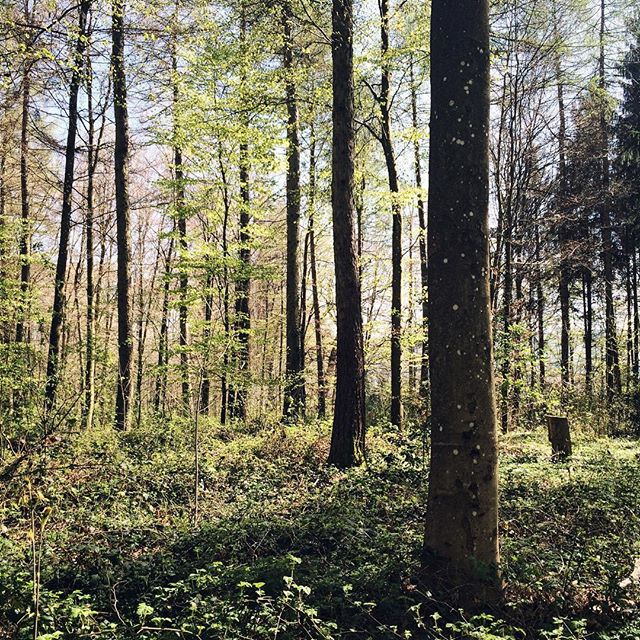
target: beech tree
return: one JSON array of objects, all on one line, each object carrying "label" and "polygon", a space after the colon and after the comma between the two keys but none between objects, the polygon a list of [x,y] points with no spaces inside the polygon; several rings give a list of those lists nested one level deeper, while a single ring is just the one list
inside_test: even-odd
[{"label": "beech tree", "polygon": [[500,581],[498,571],[496,411],[495,407],[489,284],[488,197],[489,175],[488,133],[489,120],[489,33],[487,0],[475,0],[456,6],[446,0],[433,0],[431,24],[431,92],[432,100],[429,169],[428,226],[431,412],[431,451],[423,566],[425,579],[440,593],[454,591],[461,606],[476,606],[500,599]]}]

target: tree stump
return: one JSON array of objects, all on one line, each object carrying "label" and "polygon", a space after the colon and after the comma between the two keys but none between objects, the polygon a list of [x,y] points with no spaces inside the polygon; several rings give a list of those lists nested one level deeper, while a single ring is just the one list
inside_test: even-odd
[{"label": "tree stump", "polygon": [[555,460],[562,460],[571,456],[572,450],[569,421],[566,416],[559,416],[547,415],[548,432],[548,436],[552,449],[552,458]]}]

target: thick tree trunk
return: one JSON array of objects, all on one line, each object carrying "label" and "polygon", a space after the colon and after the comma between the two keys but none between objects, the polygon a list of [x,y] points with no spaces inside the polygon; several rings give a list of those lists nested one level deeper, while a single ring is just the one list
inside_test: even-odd
[{"label": "thick tree trunk", "polygon": [[489,120],[489,36],[487,0],[476,0],[454,5],[446,0],[432,1],[431,42],[431,93],[432,97],[428,220],[431,404],[432,443],[423,566],[425,579],[435,594],[456,593],[459,605],[471,608],[493,604],[502,597],[498,569],[496,408],[495,410],[489,282],[488,192],[489,172],[488,137]]},{"label": "thick tree trunk", "polygon": [[54,298],[50,329],[44,404],[44,421],[45,429],[49,428],[48,422],[49,416],[55,405],[60,369],[60,341],[65,312],[65,284],[68,258],[75,171],[76,144],[78,113],[78,94],[82,78],[85,44],[86,46],[86,22],[91,0],[83,0],[79,7],[78,30],[73,60],[73,69],[69,89],[68,116],[68,126],[65,157],[65,163],[59,244],[54,289]]},{"label": "thick tree trunk", "polygon": [[332,76],[333,96],[332,117],[333,123],[332,146],[332,206],[335,268],[336,274],[337,366],[336,394],[329,463],[341,467],[353,466],[363,460],[365,441],[365,401],[363,340],[360,281],[354,223],[354,142],[353,31],[353,0],[332,0]]},{"label": "thick tree trunk", "polygon": [[294,422],[304,413],[305,395],[302,359],[302,333],[300,319],[300,269],[299,246],[300,198],[300,150],[298,112],[295,83],[293,78],[294,66],[292,27],[293,16],[289,0],[285,0],[282,6],[282,20],[284,35],[284,62],[287,117],[287,165],[286,188],[287,248],[286,269],[286,359],[283,416],[283,420]]},{"label": "thick tree trunk", "polygon": [[114,150],[117,251],[117,296],[118,318],[118,372],[115,413],[115,425],[118,430],[127,430],[129,420],[131,392],[132,343],[130,297],[131,279],[130,211],[128,187],[129,175],[129,141],[125,63],[124,23],[125,0],[112,0],[112,66],[114,98],[115,143]]}]

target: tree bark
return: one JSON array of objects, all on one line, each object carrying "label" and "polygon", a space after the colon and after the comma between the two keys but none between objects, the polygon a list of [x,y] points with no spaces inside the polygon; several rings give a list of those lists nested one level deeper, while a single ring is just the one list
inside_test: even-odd
[{"label": "tree bark", "polygon": [[336,293],[337,347],[337,370],[335,406],[329,457],[329,463],[341,467],[353,466],[364,460],[365,442],[365,400],[363,339],[360,282],[354,224],[354,142],[353,31],[353,0],[332,0],[332,80],[333,92],[332,115],[333,126],[332,141],[332,206]]},{"label": "tree bark", "polygon": [[415,83],[413,62],[411,58],[410,67],[410,74],[412,113],[412,123],[414,131],[414,171],[416,188],[418,192],[417,202],[419,229],[418,243],[419,247],[421,292],[420,296],[422,316],[422,331],[420,377],[420,395],[425,411],[428,400],[429,375],[428,370],[428,299],[427,295],[428,289],[428,269],[426,245],[427,232],[425,218],[425,211],[422,187],[421,154],[417,133],[418,127],[417,104],[417,88]]},{"label": "tree bark", "polygon": [[293,16],[290,1],[286,0],[282,6],[282,20],[284,35],[284,63],[287,116],[287,164],[286,187],[287,247],[286,268],[286,359],[283,416],[283,420],[294,422],[304,413],[305,396],[304,389],[304,374],[302,362],[302,333],[300,319],[300,270],[299,241],[300,203],[300,150],[298,112],[295,83],[293,78],[294,62],[292,23]]},{"label": "tree bark", "polygon": [[[602,257],[605,294],[605,357],[606,379],[606,398],[609,403],[621,392],[621,382],[618,345],[616,333],[614,300],[613,295],[614,276],[612,234],[612,223],[610,213],[610,179],[608,125],[606,118],[606,108],[603,95],[600,112],[602,202],[600,208],[600,223],[602,239]],[[603,94],[606,88],[605,77],[605,51],[604,47],[605,27],[605,0],[600,1],[600,45],[599,68],[599,87]]]},{"label": "tree bark", "polygon": [[78,114],[78,94],[82,78],[84,63],[84,52],[86,44],[86,23],[91,0],[83,0],[79,8],[77,35],[73,59],[73,67],[69,90],[68,115],[68,126],[65,156],[65,163],[59,245],[54,286],[54,298],[50,329],[46,379],[44,398],[44,427],[48,429],[49,414],[55,406],[60,369],[60,346],[61,332],[65,314],[65,286],[71,227],[71,218],[73,202],[73,190],[75,174],[76,143]]},{"label": "tree bark", "polygon": [[488,133],[489,125],[489,33],[487,0],[476,0],[454,5],[446,0],[433,0],[431,24],[431,120],[428,221],[431,407],[431,460],[423,563],[424,577],[434,594],[454,593],[460,606],[474,608],[501,600],[501,587],[498,569],[498,514],[496,428],[489,281],[488,183],[489,179]]},{"label": "tree bark", "polygon": [[379,100],[381,119],[381,142],[383,149],[392,201],[391,207],[392,215],[392,291],[391,314],[391,395],[390,422],[400,429],[402,425],[402,350],[401,346],[402,328],[402,222],[396,161],[393,148],[391,124],[391,113],[389,49],[389,0],[380,0],[381,34],[381,89]]},{"label": "tree bark", "polygon": [[[184,263],[188,249],[186,224],[187,216],[185,201],[185,184],[182,149],[179,140],[180,135],[177,110],[179,105],[178,64],[176,48],[176,42],[177,34],[174,33],[172,47],[173,134],[174,138],[173,146],[175,181],[175,203],[180,255],[180,262]],[[189,278],[187,268],[181,263],[179,271],[179,338],[180,372],[182,407],[184,413],[189,416],[190,406],[189,362],[188,351],[188,307],[187,303]]]},{"label": "tree bark", "polygon": [[114,150],[117,252],[117,296],[118,318],[118,374],[116,394],[115,417],[115,428],[122,431],[128,429],[131,395],[132,342],[130,297],[131,279],[130,208],[128,188],[129,174],[129,140],[125,65],[124,16],[126,0],[112,0],[112,67],[114,94],[115,143]]},{"label": "tree bark", "polygon": [[28,63],[23,76],[21,126],[20,159],[20,180],[21,212],[19,250],[20,262],[20,297],[18,307],[16,330],[16,342],[28,342],[30,338],[28,329],[29,303],[29,294],[31,275],[31,229],[29,191],[29,117],[30,95],[30,70]]}]

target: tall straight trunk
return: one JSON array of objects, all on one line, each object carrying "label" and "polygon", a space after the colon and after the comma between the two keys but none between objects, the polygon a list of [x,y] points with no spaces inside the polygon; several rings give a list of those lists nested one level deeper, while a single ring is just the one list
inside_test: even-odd
[{"label": "tall straight trunk", "polygon": [[29,118],[30,96],[30,68],[27,63],[23,76],[21,126],[20,157],[20,188],[21,210],[19,250],[20,262],[20,292],[16,328],[16,342],[29,342],[28,320],[30,303],[29,294],[31,275],[31,229],[29,191]]},{"label": "tall straight trunk", "polygon": [[310,267],[315,340],[316,348],[316,362],[318,393],[318,403],[317,410],[319,418],[324,418],[326,414],[327,385],[324,364],[322,329],[318,288],[318,282],[316,252],[315,223],[316,158],[316,144],[315,135],[312,126],[309,162],[309,211],[308,218]]},{"label": "tall straight trunk", "polygon": [[539,373],[539,383],[540,389],[544,389],[546,384],[545,342],[544,318],[545,302],[541,268],[541,252],[540,231],[538,222],[536,222],[535,231],[535,248],[536,270],[536,302],[537,324],[538,337],[537,346],[537,353]]},{"label": "tall straight trunk", "polygon": [[213,298],[214,276],[212,272],[207,277],[203,308],[204,325],[203,330],[203,337],[204,347],[206,352],[203,357],[202,373],[201,377],[200,390],[199,410],[202,415],[209,415],[210,405],[210,389],[211,383],[210,379],[208,354],[211,346],[211,334],[213,314]]},{"label": "tall straight trunk", "polygon": [[341,467],[353,466],[363,460],[365,449],[365,402],[363,336],[360,284],[357,249],[354,226],[354,147],[355,141],[354,120],[353,49],[353,0],[332,0],[332,84],[333,88],[332,109],[332,209],[336,290],[337,350],[335,405],[329,459],[329,463]]},{"label": "tall straight trunk", "polygon": [[487,0],[476,0],[455,4],[445,0],[433,0],[431,23],[431,121],[428,219],[431,410],[431,458],[423,564],[424,576],[436,597],[446,592],[448,601],[467,608],[491,605],[502,598],[498,566],[498,514],[496,426],[489,282],[489,242],[488,219],[489,170],[488,136],[489,124],[489,29]]},{"label": "tall straight trunk", "polygon": [[129,422],[131,391],[132,341],[130,297],[131,277],[130,208],[128,188],[129,174],[129,140],[125,65],[124,16],[126,0],[112,0],[112,68],[114,95],[115,142],[114,151],[117,254],[117,297],[118,319],[118,373],[115,410],[115,425],[118,430],[126,430]]},{"label": "tall straight trunk", "polygon": [[627,322],[627,333],[626,348],[627,366],[626,391],[629,391],[632,379],[632,375],[633,363],[635,358],[633,336],[633,300],[632,287],[631,264],[631,258],[628,252],[626,256],[625,274],[625,278]]},{"label": "tall straight trunk", "polygon": [[632,257],[632,286],[633,308],[633,347],[634,357],[632,365],[632,373],[634,382],[637,386],[639,375],[639,367],[640,355],[639,350],[640,328],[640,319],[638,299],[638,270],[636,249],[633,246],[631,255]]},{"label": "tall straight trunk", "polygon": [[393,147],[391,125],[390,65],[389,60],[389,0],[380,0],[381,33],[381,90],[379,98],[381,117],[381,138],[392,201],[391,207],[392,217],[392,290],[391,313],[391,397],[390,420],[393,425],[402,427],[402,372],[401,367],[402,351],[401,347],[402,325],[402,222],[396,161]]},{"label": "tall straight trunk", "polygon": [[165,266],[163,282],[163,293],[160,326],[158,340],[158,353],[156,378],[154,400],[154,411],[158,414],[164,414],[166,402],[166,392],[168,361],[169,357],[168,340],[168,319],[170,296],[170,288],[172,268],[172,261],[174,240],[172,236],[167,251],[165,262]]},{"label": "tall straight trunk", "polygon": [[222,274],[223,280],[222,287],[223,321],[225,340],[223,356],[223,367],[221,377],[221,389],[220,422],[225,425],[227,417],[229,398],[228,378],[229,360],[229,353],[231,337],[230,308],[230,289],[228,261],[229,257],[228,242],[228,228],[230,208],[229,192],[225,168],[222,157],[222,146],[218,145],[218,156],[222,182],[222,189],[224,210],[222,230],[223,270]]},{"label": "tall straight trunk", "polygon": [[[621,380],[619,362],[619,355],[615,322],[615,312],[613,295],[614,275],[612,235],[612,225],[610,213],[610,180],[608,127],[604,99],[603,97],[600,112],[601,161],[601,182],[602,202],[600,208],[600,222],[602,241],[602,255],[605,296],[605,357],[606,379],[606,398],[609,403],[621,392]],[[604,46],[605,28],[605,0],[600,1],[600,45],[599,68],[599,87],[601,91],[605,92],[605,50]]]},{"label": "tall straight trunk", "polygon": [[78,29],[73,60],[73,69],[69,90],[68,113],[68,126],[65,156],[65,163],[59,245],[54,286],[54,298],[50,329],[44,404],[44,420],[45,428],[49,427],[48,423],[49,415],[55,405],[60,369],[60,341],[65,312],[65,283],[68,259],[74,184],[78,111],[78,95],[82,77],[86,39],[85,34],[87,17],[91,0],[83,0],[79,7]]},{"label": "tall straight trunk", "polygon": [[421,292],[420,297],[422,317],[421,363],[420,370],[420,396],[424,405],[428,400],[429,375],[428,370],[428,300],[427,296],[428,286],[428,269],[426,245],[426,238],[427,232],[425,218],[425,211],[422,187],[421,156],[419,141],[417,135],[418,126],[417,105],[417,89],[414,76],[413,58],[410,62],[410,73],[412,120],[412,124],[414,131],[414,172],[416,188],[418,193],[417,200],[419,231],[418,244],[419,248]]},{"label": "tall straight trunk", "polygon": [[[6,176],[6,157],[7,153],[6,144],[6,140],[3,135],[0,141],[0,244],[0,282],[6,283],[6,268],[5,259],[7,246],[6,229],[6,203],[7,199]],[[6,319],[0,319],[0,342],[5,343],[9,342],[10,338],[8,328],[9,324]],[[6,295],[5,291],[0,290],[0,296],[4,299]],[[2,450],[0,447],[0,455]]]},{"label": "tall straight trunk", "polygon": [[502,433],[506,433],[509,429],[509,407],[511,383],[511,353],[512,349],[511,338],[511,323],[513,288],[513,271],[512,267],[513,257],[513,245],[512,241],[513,231],[513,215],[511,204],[507,203],[505,214],[504,234],[503,238],[504,246],[504,281],[502,319],[503,340],[506,346],[501,369],[502,380],[501,385],[500,417]]},{"label": "tall straight trunk", "polygon": [[179,270],[179,342],[182,409],[188,415],[190,406],[189,364],[188,351],[188,307],[187,303],[188,291],[188,272],[184,265],[188,249],[186,225],[187,217],[185,202],[185,182],[182,149],[179,143],[178,107],[180,99],[178,81],[178,64],[175,40],[178,36],[174,34],[174,41],[172,45],[173,132],[174,136],[173,148],[175,181],[175,203],[180,255],[181,266]]},{"label": "tall straight trunk", "polygon": [[559,237],[561,254],[559,274],[559,294],[561,314],[561,357],[560,361],[562,389],[564,394],[568,391],[570,380],[570,284],[571,278],[569,261],[567,255],[569,251],[565,217],[566,213],[568,186],[566,154],[566,113],[564,95],[564,85],[562,75],[560,56],[556,54],[555,65],[559,119],[558,141],[559,173],[559,194],[558,198],[561,216]]},{"label": "tall straight trunk", "polygon": [[302,363],[302,333],[300,321],[300,269],[299,246],[300,198],[300,149],[297,98],[294,77],[294,61],[292,27],[293,16],[289,0],[285,0],[282,6],[282,20],[284,35],[284,63],[287,116],[287,164],[286,187],[287,248],[286,269],[286,358],[283,418],[288,421],[294,421],[304,413],[305,396],[304,389],[304,373]]},{"label": "tall straight trunk", "polygon": [[583,270],[583,301],[584,331],[585,367],[585,389],[587,394],[591,395],[592,391],[593,377],[593,314],[592,275],[591,271],[588,267]]},{"label": "tall straight trunk", "polygon": [[[96,317],[96,301],[94,279],[94,182],[98,156],[98,151],[95,145],[95,126],[93,104],[93,79],[90,54],[86,58],[88,126],[87,150],[87,181],[85,231],[86,237],[86,346],[85,389],[82,414],[84,428],[92,428],[95,407],[95,339]],[[103,132],[104,120],[100,131]]]}]

